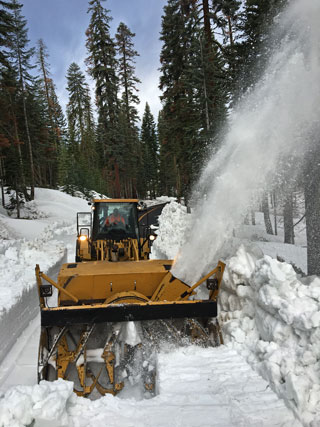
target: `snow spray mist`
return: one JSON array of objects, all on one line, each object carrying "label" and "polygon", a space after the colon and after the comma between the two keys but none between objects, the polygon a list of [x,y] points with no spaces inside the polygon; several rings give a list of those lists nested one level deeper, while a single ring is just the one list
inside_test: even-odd
[{"label": "snow spray mist", "polygon": [[273,51],[265,71],[257,85],[239,104],[233,112],[220,151],[213,156],[206,166],[198,183],[197,189],[202,195],[202,199],[194,210],[192,227],[186,243],[182,248],[173,269],[173,274],[189,283],[193,283],[204,273],[208,272],[219,257],[219,251],[247,210],[253,194],[259,189],[270,186],[270,179],[276,171],[279,159],[293,155],[302,157],[312,139],[312,135],[320,135],[320,0],[294,0],[289,6],[286,11],[279,16],[272,31],[277,34],[279,42]]}]

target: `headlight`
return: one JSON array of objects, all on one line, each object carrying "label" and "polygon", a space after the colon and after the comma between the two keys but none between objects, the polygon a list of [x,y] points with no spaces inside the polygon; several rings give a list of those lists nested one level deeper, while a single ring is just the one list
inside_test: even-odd
[{"label": "headlight", "polygon": [[87,240],[88,237],[85,235],[80,235],[79,240],[83,241]]},{"label": "headlight", "polygon": [[149,236],[149,240],[152,241],[154,241],[156,239],[156,235],[152,234]]}]

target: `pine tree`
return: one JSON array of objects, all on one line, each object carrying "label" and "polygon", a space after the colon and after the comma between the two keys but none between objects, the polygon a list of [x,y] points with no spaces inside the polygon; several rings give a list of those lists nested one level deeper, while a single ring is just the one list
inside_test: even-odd
[{"label": "pine tree", "polygon": [[162,19],[162,27],[161,38],[163,45],[160,57],[161,67],[160,88],[163,92],[162,99],[163,105],[162,118],[163,126],[166,130],[166,157],[171,156],[175,174],[175,193],[178,197],[187,196],[199,166],[199,160],[204,147],[201,143],[200,130],[203,125],[203,96],[203,80],[199,74],[201,70],[201,63],[199,33],[199,28],[197,24],[199,20],[197,10],[193,1],[169,0],[164,9],[165,14]]},{"label": "pine tree", "polygon": [[[1,136],[0,134],[1,177],[2,183],[6,183],[12,188],[16,190],[16,196],[22,189],[26,194],[26,182],[22,148],[23,144],[19,128],[20,110],[19,85],[17,68],[12,63],[10,50],[15,32],[14,12],[18,7],[11,2],[1,1],[0,18],[0,116]],[[19,218],[19,198],[17,195],[17,210]]]},{"label": "pine tree", "polygon": [[[17,146],[13,146],[13,141],[19,139],[15,138],[16,133],[14,124],[16,124],[15,115],[13,116],[15,109],[15,96],[17,84],[17,76],[14,70],[11,66],[8,60],[8,52],[5,50],[9,48],[14,29],[13,15],[10,12],[13,8],[12,4],[6,1],[1,0],[0,3],[0,172],[2,199],[2,204],[4,207],[4,199],[3,186],[10,176],[12,180],[11,184],[17,180],[17,175],[20,174],[19,182],[24,175],[21,152],[20,148],[20,158],[18,153],[12,156],[12,153],[17,151]],[[15,167],[10,171],[10,165],[8,161],[11,158],[15,159],[19,158],[18,162],[15,162]]]},{"label": "pine tree", "polygon": [[50,68],[47,62],[48,55],[46,46],[41,38],[37,45],[37,62],[41,76],[39,89],[45,101],[42,104],[42,111],[45,115],[44,120],[48,133],[48,144],[50,147],[50,176],[49,185],[53,187],[56,185],[58,178],[58,161],[59,151],[65,135],[65,121],[64,116],[56,95],[54,83],[50,77]]},{"label": "pine tree", "polygon": [[34,53],[34,48],[28,49],[29,40],[28,39],[28,30],[26,26],[26,21],[21,13],[22,5],[15,0],[12,0],[12,6],[14,7],[13,14],[13,20],[14,26],[9,55],[17,71],[18,75],[23,111],[26,138],[28,150],[29,162],[29,172],[30,176],[31,192],[30,197],[32,201],[34,198],[34,189],[35,185],[34,168],[32,144],[29,126],[29,122],[26,105],[26,101],[31,83],[33,79],[30,73],[31,69],[35,67],[30,64],[30,60]]},{"label": "pine tree", "polygon": [[238,52],[240,57],[239,61],[241,65],[240,81],[242,87],[242,91],[255,84],[263,71],[270,54],[270,44],[273,34],[269,33],[274,18],[284,7],[288,2],[288,0],[272,0],[265,2],[258,0],[246,0],[242,17],[242,21],[240,27],[242,31],[242,42],[239,43]]},{"label": "pine tree", "polygon": [[16,195],[14,202],[17,209],[17,217],[20,218],[19,214],[20,194],[24,195],[27,199],[25,165],[23,152],[24,142],[21,137],[22,133],[20,123],[23,123],[23,114],[21,110],[21,100],[20,87],[16,70],[9,64],[1,70],[0,101],[0,113],[1,137],[2,142],[1,149],[3,181],[11,188],[15,191]]},{"label": "pine tree", "polygon": [[119,57],[119,83],[124,92],[124,98],[126,109],[128,123],[136,123],[138,119],[137,111],[134,106],[134,104],[139,104],[139,99],[136,93],[138,90],[136,86],[140,81],[135,75],[135,59],[138,55],[138,52],[134,48],[132,38],[135,36],[124,23],[121,22],[117,29],[116,40],[117,41],[116,46]]},{"label": "pine tree", "polygon": [[123,148],[119,146],[119,126],[118,122],[119,104],[117,96],[118,90],[118,79],[116,73],[117,64],[115,44],[110,34],[110,22],[112,18],[109,14],[110,11],[102,7],[102,0],[91,0],[89,3],[90,23],[86,33],[87,37],[86,45],[89,55],[86,61],[88,66],[88,70],[95,82],[96,89],[95,89],[98,112],[98,142],[103,148],[103,162],[106,168],[105,174],[109,181],[110,193],[117,197],[120,197],[121,191],[120,187],[119,166],[120,159]]},{"label": "pine tree", "polygon": [[[138,176],[139,164],[141,157],[139,143],[138,130],[136,124],[138,120],[138,113],[135,105],[140,102],[136,93],[138,92],[137,85],[140,81],[135,75],[135,58],[138,54],[134,47],[132,39],[135,36],[124,23],[120,23],[117,30],[116,37],[116,47],[118,54],[118,71],[120,88],[123,92],[121,103],[121,124],[119,121],[119,131],[124,153],[123,154],[124,160],[120,166],[120,170],[124,187],[124,193],[129,197],[137,197],[137,184],[142,178]],[[125,117],[123,121],[123,113]]]},{"label": "pine tree", "polygon": [[6,50],[10,45],[10,40],[13,34],[14,28],[14,23],[12,14],[9,12],[15,9],[15,7],[12,2],[0,0],[0,67],[3,65],[8,66],[8,63]]},{"label": "pine tree", "polygon": [[72,180],[74,185],[80,186],[83,191],[87,185],[93,184],[90,175],[97,167],[96,161],[95,144],[95,130],[89,88],[84,75],[76,63],[72,63],[69,68],[67,74],[67,89],[69,93],[69,101],[67,105],[67,113],[69,136],[69,145],[70,163],[74,165],[70,170],[70,175],[73,174]]},{"label": "pine tree", "polygon": [[159,149],[154,119],[149,106],[147,102],[145,108],[145,109],[142,121],[141,134],[141,138],[143,158],[144,173],[143,174],[143,180],[145,187],[146,192],[149,197],[154,198],[158,195],[158,185],[159,177],[158,179],[159,161]]},{"label": "pine tree", "polygon": [[[209,7],[208,0],[202,0],[204,13],[204,28],[206,36],[211,31],[211,42],[215,53],[214,58],[222,61],[223,75],[219,72],[219,67],[213,72],[214,80],[218,82],[222,80],[223,84],[223,92],[228,93],[230,105],[234,102],[236,95],[237,83],[239,71],[239,38],[241,34],[241,20],[242,16],[241,9],[242,2],[238,0],[215,0]],[[213,34],[219,34],[219,41]],[[218,80],[216,77],[220,74]]]},{"label": "pine tree", "polygon": [[93,131],[92,127],[93,122],[90,97],[88,84],[86,82],[85,77],[80,68],[76,63],[72,63],[68,69],[67,74],[67,90],[69,94],[69,100],[67,106],[67,114],[69,130],[70,142],[74,152],[86,152],[88,155],[88,143],[86,139],[87,133]]},{"label": "pine tree", "polygon": [[50,78],[50,73],[49,66],[47,62],[48,55],[47,48],[44,43],[42,39],[39,39],[37,45],[37,63],[41,73],[42,77],[43,90],[45,95],[46,101],[46,107],[49,119],[50,128],[54,147],[57,151],[59,143],[59,137],[56,125],[54,122],[53,100],[49,94],[53,95],[54,91],[54,87]]},{"label": "pine tree", "polygon": [[160,162],[159,169],[159,186],[160,188],[159,193],[165,195],[172,196],[176,194],[176,177],[177,173],[176,168],[176,157],[171,143],[169,127],[167,125],[168,121],[164,119],[164,115],[163,111],[160,111],[158,117],[158,136],[160,149],[159,162]]}]

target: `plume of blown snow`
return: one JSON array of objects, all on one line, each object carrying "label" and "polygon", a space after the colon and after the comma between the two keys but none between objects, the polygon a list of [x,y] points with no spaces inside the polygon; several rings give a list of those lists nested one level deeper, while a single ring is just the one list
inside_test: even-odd
[{"label": "plume of blown snow", "polygon": [[194,282],[212,267],[212,263],[218,259],[220,249],[248,209],[253,193],[262,188],[267,188],[273,175],[276,171],[279,159],[293,155],[301,157],[319,133],[320,103],[320,25],[320,2],[312,0],[295,0],[278,19],[273,31],[279,41],[259,82],[251,92],[242,100],[233,113],[220,151],[214,155],[205,168],[196,189],[204,197],[195,209],[192,227],[173,269],[173,274],[189,283]]}]

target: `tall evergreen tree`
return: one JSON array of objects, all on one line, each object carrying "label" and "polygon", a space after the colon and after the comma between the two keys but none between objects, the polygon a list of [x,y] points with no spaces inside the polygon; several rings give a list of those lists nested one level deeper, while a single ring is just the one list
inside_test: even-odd
[{"label": "tall evergreen tree", "polygon": [[130,197],[137,197],[137,183],[142,178],[138,176],[140,155],[138,131],[136,124],[138,120],[138,113],[135,105],[140,102],[137,94],[138,90],[137,85],[140,81],[135,74],[135,58],[139,53],[134,49],[133,38],[135,36],[124,23],[120,23],[117,30],[116,37],[116,47],[118,55],[118,71],[120,88],[123,92],[121,103],[122,112],[125,116],[125,120],[120,124],[119,129],[121,144],[124,148],[122,167],[120,169],[123,184],[125,189],[124,194]]},{"label": "tall evergreen tree", "polygon": [[72,63],[69,68],[67,74],[67,89],[69,93],[69,101],[67,105],[67,114],[69,134],[69,162],[73,165],[69,170],[69,176],[65,177],[65,181],[71,180],[74,185],[81,186],[82,191],[87,185],[93,184],[90,178],[90,172],[92,175],[96,168],[95,137],[95,130],[90,98],[89,87],[86,82],[85,77],[80,68],[76,63]]},{"label": "tall evergreen tree", "polygon": [[[215,72],[211,66],[214,82],[221,82],[221,78],[224,82],[224,92],[227,92],[229,96],[229,103],[232,104],[235,98],[236,84],[239,72],[239,55],[238,50],[239,44],[238,40],[241,34],[240,28],[242,15],[241,10],[242,1],[238,0],[216,0],[209,5],[208,0],[202,0],[204,15],[204,27],[206,39],[209,40],[207,34],[211,31],[210,42],[214,48],[213,63],[217,58],[223,61],[223,77],[217,68]],[[212,34],[219,34],[219,40]],[[219,78],[217,80],[217,74],[220,74]]]},{"label": "tall evergreen tree", "polygon": [[176,163],[176,156],[171,143],[169,126],[167,125],[168,121],[164,119],[164,113],[161,109],[158,116],[158,132],[159,148],[160,152],[159,157],[159,180],[160,194],[163,194],[171,196],[176,194],[176,176],[177,172]]},{"label": "tall evergreen tree", "polygon": [[134,45],[132,39],[135,36],[124,23],[121,22],[118,27],[116,35],[116,46],[119,58],[119,81],[120,85],[123,90],[128,123],[135,123],[138,119],[137,111],[134,106],[135,104],[139,104],[139,99],[136,93],[138,92],[137,85],[140,81],[135,74],[135,59],[138,55],[138,52],[134,49]]},{"label": "tall evergreen tree", "polygon": [[31,190],[30,196],[32,201],[34,198],[34,189],[35,185],[34,168],[32,143],[29,126],[29,121],[26,104],[27,104],[27,98],[31,83],[33,79],[30,72],[33,67],[30,62],[31,58],[34,53],[34,48],[28,48],[29,41],[28,36],[27,22],[21,14],[22,4],[18,3],[17,0],[12,0],[12,6],[14,7],[13,14],[13,20],[14,26],[13,35],[10,48],[10,56],[18,74],[23,109],[23,113],[25,128],[25,134],[27,143],[29,160],[29,170]]},{"label": "tall evergreen tree", "polygon": [[166,142],[165,147],[167,159],[171,155],[175,173],[175,188],[174,193],[180,197],[187,196],[199,166],[199,161],[205,146],[201,141],[200,133],[203,128],[203,80],[201,66],[201,56],[199,18],[195,2],[191,0],[169,0],[164,9],[164,15],[162,19],[162,26],[161,39],[163,43],[160,59],[161,66],[160,89],[164,92],[161,98],[163,105],[162,120],[166,135],[165,138]]},{"label": "tall evergreen tree", "polygon": [[263,71],[270,54],[270,43],[273,37],[270,31],[271,26],[274,18],[284,7],[288,2],[288,0],[272,0],[265,2],[258,0],[246,0],[244,6],[242,17],[242,21],[240,26],[242,33],[242,40],[239,44],[238,49],[240,66],[240,84],[242,91],[255,84]]},{"label": "tall evergreen tree", "polygon": [[154,119],[149,106],[147,102],[145,108],[145,109],[142,121],[141,134],[141,139],[142,147],[144,172],[143,175],[143,181],[145,186],[145,190],[148,196],[154,198],[158,195],[158,184],[159,180],[158,176],[159,168],[159,149]]},{"label": "tall evergreen tree", "polygon": [[3,65],[8,65],[6,50],[10,44],[10,40],[13,34],[14,26],[13,17],[10,11],[14,10],[16,6],[12,2],[0,0],[0,67]]},{"label": "tall evergreen tree", "polygon": [[20,135],[19,122],[21,115],[18,74],[15,69],[9,65],[1,70],[0,101],[0,106],[1,146],[1,157],[5,160],[2,164],[2,177],[8,185],[15,189],[17,193],[26,189],[25,170],[22,151],[23,142]]},{"label": "tall evergreen tree", "polygon": [[47,60],[48,56],[47,49],[42,39],[40,39],[37,44],[37,62],[39,70],[41,74],[40,83],[40,90],[45,101],[42,105],[42,110],[46,117],[45,120],[48,133],[48,143],[50,147],[51,156],[50,157],[50,178],[49,182],[50,186],[55,186],[58,178],[58,160],[59,152],[65,133],[65,121],[64,116],[56,95],[54,83],[50,77],[50,68]]},{"label": "tall evergreen tree", "polygon": [[106,176],[109,180],[110,194],[120,198],[121,191],[120,187],[119,164],[123,147],[119,146],[118,137],[119,128],[118,121],[119,105],[117,96],[118,90],[118,79],[116,73],[116,69],[117,65],[115,44],[110,34],[110,25],[111,17],[108,10],[102,6],[102,0],[91,0],[89,3],[90,23],[86,33],[87,37],[86,45],[89,55],[86,61],[88,66],[88,70],[95,82],[96,90],[95,89],[98,112],[98,142],[103,148],[103,163],[101,166],[106,168]]}]

